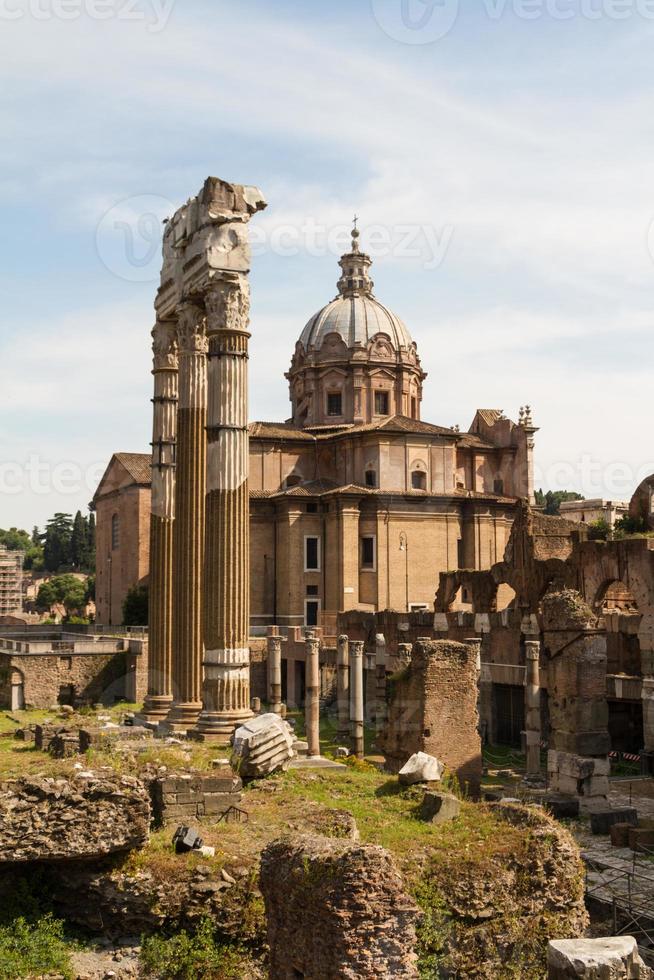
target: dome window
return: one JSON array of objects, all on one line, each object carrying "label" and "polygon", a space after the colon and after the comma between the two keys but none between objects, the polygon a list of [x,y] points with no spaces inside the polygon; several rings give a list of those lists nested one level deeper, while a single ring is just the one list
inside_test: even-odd
[{"label": "dome window", "polygon": [[375,414],[385,416],[389,415],[389,396],[387,391],[376,391],[374,396],[375,400]]},{"label": "dome window", "polygon": [[418,470],[414,470],[411,475],[411,481],[412,489],[417,490],[427,490],[426,479],[426,473]]},{"label": "dome window", "polygon": [[377,478],[376,473],[374,469],[367,469],[365,472],[365,486],[373,488],[377,486]]},{"label": "dome window", "polygon": [[342,416],[342,396],[341,392],[331,392],[327,394],[327,416]]}]

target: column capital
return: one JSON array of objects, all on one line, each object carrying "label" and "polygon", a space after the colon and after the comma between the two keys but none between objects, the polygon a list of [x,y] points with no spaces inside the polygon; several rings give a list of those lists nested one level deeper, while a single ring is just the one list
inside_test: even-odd
[{"label": "column capital", "polygon": [[206,319],[203,307],[197,303],[188,301],[180,304],[177,308],[178,317],[177,326],[177,340],[180,354],[206,354],[208,350],[208,342],[206,332]]},{"label": "column capital", "polygon": [[526,659],[538,661],[540,658],[540,651],[541,645],[540,640],[528,639],[524,641]]},{"label": "column capital", "polygon": [[249,324],[250,294],[249,283],[246,277],[237,273],[224,273],[221,277],[213,280],[203,296],[207,317],[207,330],[210,336],[223,330],[234,331],[247,331]]},{"label": "column capital", "polygon": [[364,652],[364,641],[358,640],[350,640],[349,643],[350,656],[358,656],[362,657]]},{"label": "column capital", "polygon": [[157,319],[151,332],[153,356],[153,373],[165,371],[176,371],[178,367],[177,340],[176,323],[175,319]]}]

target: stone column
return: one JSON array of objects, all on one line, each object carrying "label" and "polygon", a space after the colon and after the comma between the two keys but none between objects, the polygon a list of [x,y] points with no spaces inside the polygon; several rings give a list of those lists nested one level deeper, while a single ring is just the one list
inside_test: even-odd
[{"label": "stone column", "polygon": [[376,634],[375,643],[375,673],[376,691],[375,724],[376,732],[379,733],[383,730],[386,722],[386,682],[387,660],[386,641],[383,634]]},{"label": "stone column", "polygon": [[311,630],[307,630],[305,640],[306,657],[305,712],[305,724],[309,758],[320,756],[320,662],[319,658],[320,646],[320,641]]},{"label": "stone column", "polygon": [[526,743],[526,771],[530,774],[538,774],[540,770],[541,714],[540,697],[540,681],[539,674],[540,640],[525,640],[526,669],[525,684],[525,721]]},{"label": "stone column", "polygon": [[351,751],[359,758],[364,758],[364,706],[363,669],[364,641],[350,641],[349,646],[350,668],[351,672],[350,679],[351,701]]},{"label": "stone column", "polygon": [[247,361],[248,357],[249,285],[245,274],[223,272],[205,295],[209,344],[207,452],[207,527],[206,540],[203,710],[197,726],[198,732],[227,744],[236,726],[250,718],[249,571],[248,430],[247,425],[248,397]]},{"label": "stone column", "polygon": [[276,714],[281,714],[282,691],[281,647],[282,641],[281,636],[277,634],[269,634],[267,640],[268,662],[267,661],[268,675],[268,692],[271,711]]},{"label": "stone column", "polygon": [[[477,670],[477,699],[478,731],[481,738],[483,739],[482,722],[483,698],[484,690],[481,681],[482,670],[481,663],[482,637],[473,637],[464,639],[464,643],[474,651]],[[429,638],[419,638],[419,641],[429,642]]]},{"label": "stone column", "polygon": [[172,607],[173,537],[175,479],[175,450],[177,418],[178,364],[175,320],[158,320],[152,332],[154,390],[153,407],[152,477],[150,535],[148,687],[143,713],[148,721],[156,722],[165,718],[172,703]]},{"label": "stone column", "polygon": [[350,706],[349,673],[348,635],[339,635],[337,643],[337,710],[338,714],[337,735],[338,740],[349,737],[350,731]]},{"label": "stone column", "polygon": [[187,730],[195,724],[201,709],[202,625],[202,575],[204,559],[206,454],[207,344],[204,310],[194,303],[186,302],[179,307],[177,333],[179,356],[179,387],[175,511],[173,542],[173,704],[168,715],[169,725],[176,730]]}]

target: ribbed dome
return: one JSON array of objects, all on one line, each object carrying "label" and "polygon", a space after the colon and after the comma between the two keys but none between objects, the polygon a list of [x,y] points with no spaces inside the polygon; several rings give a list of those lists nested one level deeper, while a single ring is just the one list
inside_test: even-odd
[{"label": "ribbed dome", "polygon": [[324,307],[309,320],[302,332],[300,341],[306,350],[321,348],[327,335],[334,333],[339,335],[348,348],[359,346],[366,347],[368,343],[376,334],[383,333],[389,336],[395,349],[411,347],[411,337],[404,323],[395,314],[369,295],[357,296],[339,296]]}]

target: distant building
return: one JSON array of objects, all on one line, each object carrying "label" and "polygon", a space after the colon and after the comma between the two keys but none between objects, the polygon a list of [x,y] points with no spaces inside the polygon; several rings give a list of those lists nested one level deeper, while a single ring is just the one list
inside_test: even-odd
[{"label": "distant building", "polygon": [[20,551],[7,549],[4,545],[0,545],[0,616],[15,614],[22,611],[23,571],[24,553]]},{"label": "distant building", "polygon": [[[337,296],[310,318],[297,341],[288,373],[292,418],[284,422],[253,422],[249,428],[250,551],[251,625],[260,633],[267,625],[335,627],[337,614],[344,610],[431,610],[439,573],[453,568],[486,569],[502,559],[520,498],[533,503],[533,457],[535,428],[528,406],[514,422],[498,409],[478,409],[467,433],[421,420],[424,373],[415,343],[402,320],[374,296],[369,257],[359,250],[357,230],[353,232],[352,250],[341,257]],[[117,454],[113,458],[93,500],[97,513],[97,622],[120,623],[122,601],[129,587],[144,579],[148,571],[149,544],[147,519],[150,491],[150,454]]]},{"label": "distant building", "polygon": [[146,584],[149,568],[149,546],[151,459],[150,454],[116,453],[112,457],[90,505],[96,511],[96,621],[103,625],[120,625],[122,621],[122,606],[130,587]]},{"label": "distant building", "polygon": [[594,499],[565,501],[560,504],[560,516],[571,521],[590,524],[603,519],[612,529],[616,521],[629,513],[629,503],[624,501],[613,501],[596,498]]}]

